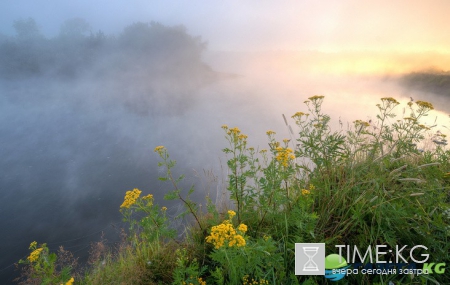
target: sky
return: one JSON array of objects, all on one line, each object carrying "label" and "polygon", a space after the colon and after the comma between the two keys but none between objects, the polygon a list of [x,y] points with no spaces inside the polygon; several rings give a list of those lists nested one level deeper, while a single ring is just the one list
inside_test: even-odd
[{"label": "sky", "polygon": [[100,0],[94,1],[80,0],[74,1],[52,0],[35,1],[25,0],[3,0],[0,12],[0,32],[8,34],[13,32],[12,21],[33,17],[47,36],[57,35],[61,24],[68,18],[81,17],[91,24],[94,31],[101,30],[108,34],[120,32],[124,27],[135,21],[157,21],[167,25],[184,24],[191,34],[201,36],[208,41],[210,50],[234,51],[239,50],[253,51],[270,50],[316,50],[330,52],[356,50],[409,51],[435,51],[444,52],[450,49],[450,34],[446,29],[450,24],[448,13],[450,9],[450,1],[444,0],[401,0],[397,1],[387,0],[370,1],[352,0],[333,1],[291,0],[275,1],[243,0],[212,1],[188,0],[166,0],[162,1],[134,0],[129,1],[119,0],[112,1]]}]

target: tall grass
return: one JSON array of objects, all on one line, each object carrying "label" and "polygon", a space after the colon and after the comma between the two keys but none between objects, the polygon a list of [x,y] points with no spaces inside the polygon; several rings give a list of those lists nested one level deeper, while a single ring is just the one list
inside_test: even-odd
[{"label": "tall grass", "polygon": [[[194,224],[187,226],[187,234],[181,239],[177,238],[172,222],[166,215],[167,208],[156,204],[151,194],[141,196],[141,190],[128,191],[120,210],[129,226],[127,237],[117,250],[101,251],[83,275],[69,268],[44,272],[40,270],[50,254],[44,250],[24,261],[28,274],[21,280],[36,279],[45,284],[69,283],[72,276],[77,284],[330,284],[323,276],[294,276],[294,244],[301,242],[326,242],[328,252],[336,252],[335,244],[355,245],[359,248],[383,244],[389,248],[418,245],[426,245],[433,262],[445,262],[449,260],[450,244],[450,152],[446,147],[446,136],[437,131],[431,139],[432,146],[421,150],[433,129],[420,121],[434,109],[430,103],[422,101],[409,102],[406,107],[410,115],[399,118],[396,112],[399,104],[394,98],[382,98],[378,108],[377,120],[373,122],[357,120],[346,130],[332,130],[330,126],[331,118],[320,110],[325,97],[315,95],[305,102],[306,110],[291,116],[298,129],[294,139],[277,140],[275,131],[267,131],[270,149],[258,149],[248,145],[246,135],[237,127],[222,126],[229,146],[222,151],[226,154],[229,171],[227,188],[231,202],[228,211],[222,211],[207,197],[206,211],[201,211],[197,203],[189,198],[195,188],[183,190],[179,185],[184,176],[174,177],[172,170],[176,164],[165,147],[159,146],[154,149],[161,159],[159,166],[165,169],[165,175],[159,179],[169,183],[166,199],[179,199],[186,209],[180,216],[190,215]],[[448,270],[443,274],[417,275],[351,275],[335,284],[387,284],[391,281],[407,284],[444,284],[450,277]],[[381,258],[387,262],[393,261],[394,255],[387,254]],[[33,252],[42,246],[34,245]],[[406,249],[403,256],[410,256]]]}]

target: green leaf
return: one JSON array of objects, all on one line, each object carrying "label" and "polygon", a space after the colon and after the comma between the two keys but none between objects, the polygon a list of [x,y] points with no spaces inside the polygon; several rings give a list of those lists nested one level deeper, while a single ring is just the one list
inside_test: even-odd
[{"label": "green leaf", "polygon": [[164,195],[164,199],[167,200],[174,200],[178,198],[178,192],[176,191],[172,191],[174,192],[170,192]]}]

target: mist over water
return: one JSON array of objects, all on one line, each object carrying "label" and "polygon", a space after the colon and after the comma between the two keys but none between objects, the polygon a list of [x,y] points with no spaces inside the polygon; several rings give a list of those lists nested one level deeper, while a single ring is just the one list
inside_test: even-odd
[{"label": "mist over water", "polygon": [[[220,179],[226,179],[226,173],[222,173],[220,165],[225,159],[220,150],[227,146],[221,125],[238,126],[249,138],[249,144],[262,148],[268,148],[265,133],[269,129],[275,130],[279,140],[290,137],[281,114],[288,118],[297,111],[307,111],[304,101],[314,94],[326,95],[322,110],[331,116],[336,128],[339,118],[345,123],[358,119],[375,119],[377,103],[381,97],[393,97],[404,103],[411,99],[430,101],[443,112],[436,112],[443,125],[448,123],[448,98],[399,84],[397,79],[401,75],[381,72],[319,68],[331,55],[307,52],[294,54],[267,52],[254,53],[208,51],[202,40],[191,36],[181,27],[168,27],[157,24],[134,23],[117,36],[84,33],[82,22],[73,23],[75,31],[66,26],[66,32],[52,40],[35,33],[3,39],[1,44],[0,115],[0,188],[2,199],[0,227],[5,234],[0,236],[0,270],[26,256],[29,243],[35,240],[39,243],[47,242],[52,251],[62,244],[77,255],[85,255],[91,241],[99,241],[102,230],[110,241],[117,241],[122,225],[119,210],[125,191],[135,188],[154,195],[158,204],[168,206],[170,216],[178,212],[177,203],[168,203],[162,198],[170,186],[156,180],[163,173],[157,168],[158,157],[152,152],[156,145],[165,145],[177,163],[176,174],[187,174],[184,188],[196,183],[196,198],[201,204],[208,190],[213,196],[224,187]],[[0,272],[2,284],[10,282],[13,277],[12,266]],[[211,184],[203,174],[203,170],[211,170],[221,178]]]}]

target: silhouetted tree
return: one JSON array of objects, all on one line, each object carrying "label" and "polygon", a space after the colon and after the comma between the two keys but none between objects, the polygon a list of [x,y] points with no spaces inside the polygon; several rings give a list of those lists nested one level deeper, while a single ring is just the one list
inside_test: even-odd
[{"label": "silhouetted tree", "polygon": [[26,20],[18,20],[14,21],[13,26],[16,33],[17,38],[20,40],[24,40],[31,41],[36,40],[43,37],[40,32],[37,24],[33,18],[29,18]]}]

